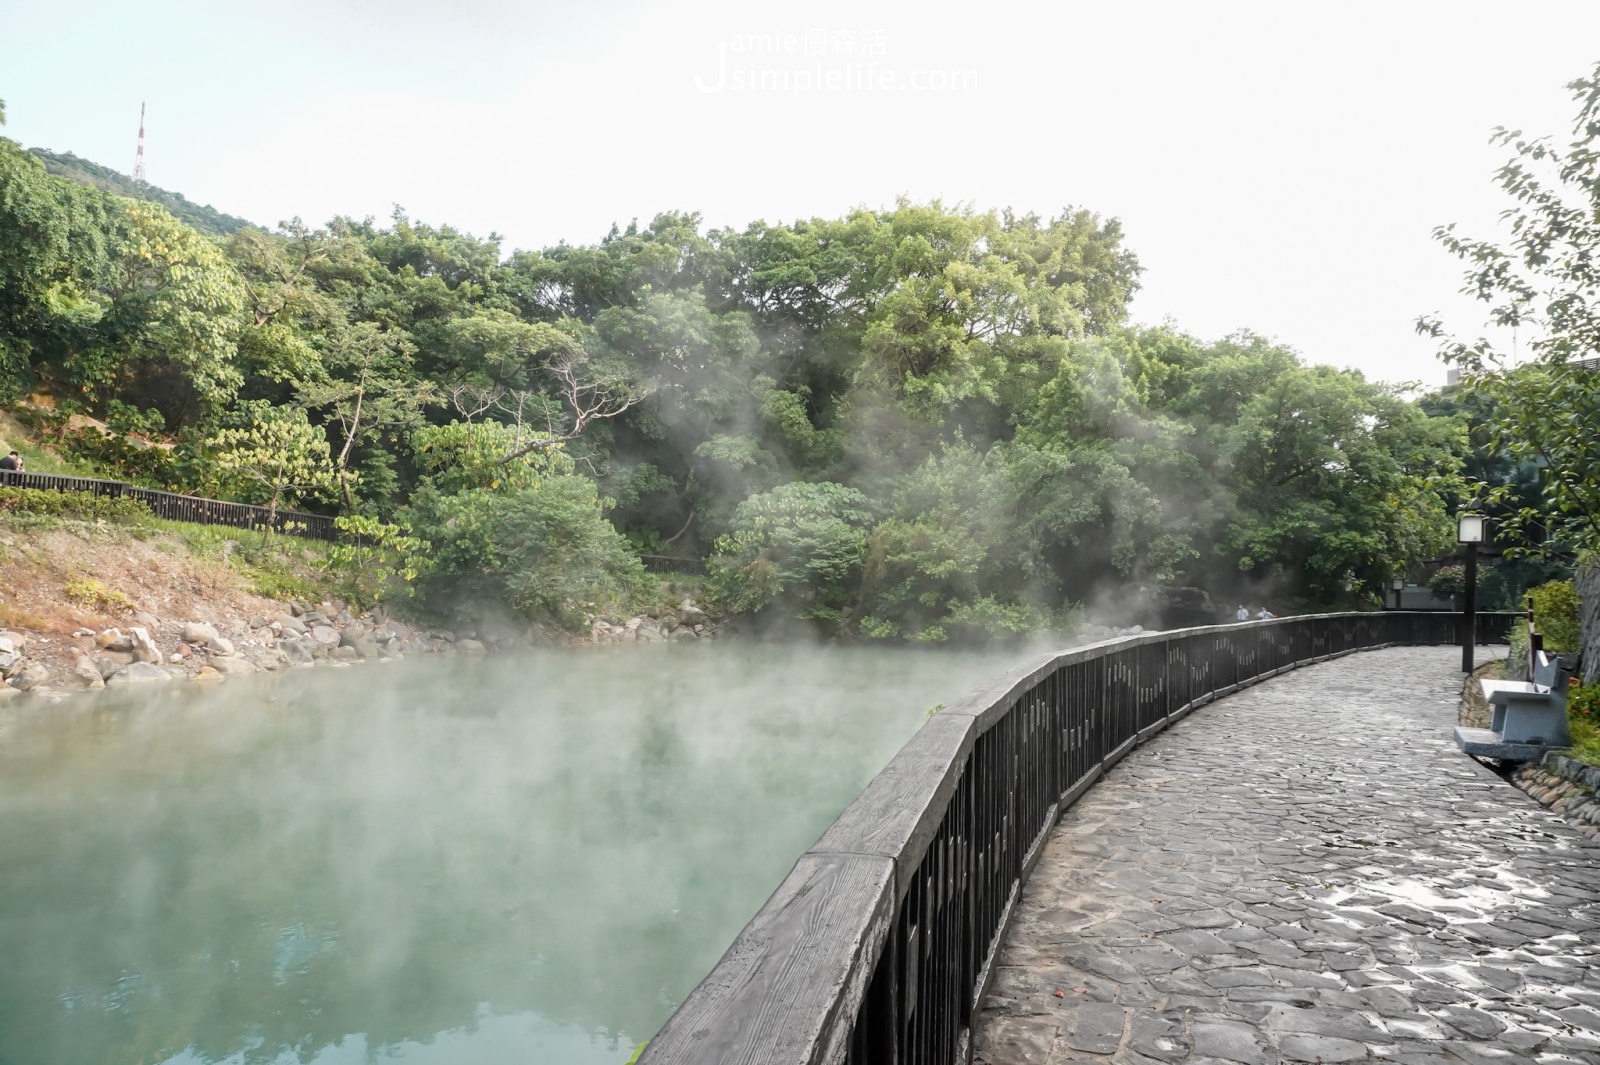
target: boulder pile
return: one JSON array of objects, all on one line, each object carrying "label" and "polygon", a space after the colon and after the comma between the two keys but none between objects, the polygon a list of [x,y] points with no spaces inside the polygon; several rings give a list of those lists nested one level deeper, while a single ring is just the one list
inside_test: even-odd
[{"label": "boulder pile", "polygon": [[521,649],[543,644],[677,641],[711,638],[717,629],[710,615],[687,598],[676,609],[655,609],[627,620],[594,620],[588,640],[552,636],[535,627],[520,632],[506,627],[449,629],[412,626],[377,612],[353,613],[343,601],[289,602],[282,611],[245,618],[174,621],[137,613],[127,625],[101,630],[79,629],[69,637],[0,630],[0,699],[23,693],[54,695],[109,686],[189,679],[204,681],[275,670],[390,660],[418,655],[480,654]]}]

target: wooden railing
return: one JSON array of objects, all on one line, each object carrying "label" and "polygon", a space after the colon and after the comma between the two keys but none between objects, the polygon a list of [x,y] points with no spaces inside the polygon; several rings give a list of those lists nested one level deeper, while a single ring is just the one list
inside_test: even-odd
[{"label": "wooden railing", "polygon": [[[1462,614],[1395,611],[1307,616],[1147,634],[1037,657],[932,717],[794,867],[714,968],[648,1044],[640,1065],[952,1065],[970,1060],[969,1032],[1021,887],[1059,815],[1132,748],[1205,703],[1287,670],[1356,651],[1397,645],[1456,644]],[[1480,613],[1480,631],[1497,637],[1520,614],[1509,611],[1502,621]]]},{"label": "wooden railing", "polygon": [[332,517],[279,509],[273,515],[267,507],[201,498],[139,487],[124,482],[60,475],[0,470],[0,486],[90,493],[96,496],[136,499],[145,504],[157,517],[178,521],[220,525],[259,531],[271,525],[272,531],[312,539],[331,541],[339,537]]}]

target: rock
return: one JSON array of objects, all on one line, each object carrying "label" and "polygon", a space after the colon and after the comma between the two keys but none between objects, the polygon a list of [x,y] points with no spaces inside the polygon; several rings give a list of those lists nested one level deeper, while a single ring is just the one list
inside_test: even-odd
[{"label": "rock", "polygon": [[147,629],[143,627],[132,627],[129,633],[132,645],[132,652],[135,657],[136,661],[157,664],[163,662],[163,656],[151,638]]},{"label": "rock", "polygon": [[115,650],[121,652],[128,652],[132,650],[132,639],[117,628],[110,628],[101,632],[96,638],[96,645],[103,650]]},{"label": "rock", "polygon": [[314,628],[319,625],[331,625],[330,620],[320,612],[309,610],[299,617],[300,622],[308,628]]},{"label": "rock", "polygon": [[75,630],[72,634],[73,638],[92,637],[96,635],[93,629],[86,628],[80,628]]},{"label": "rock", "polygon": [[271,619],[263,615],[254,615],[249,619],[248,626],[251,630],[255,630],[269,627],[271,623]]},{"label": "rock", "polygon": [[23,633],[12,630],[2,630],[0,634],[0,649],[7,650],[11,653],[26,654],[28,639]]},{"label": "rock", "polygon": [[209,623],[201,622],[184,622],[181,627],[181,640],[193,646],[205,645],[218,638],[219,634],[216,628]]},{"label": "rock", "polygon": [[326,647],[338,646],[340,639],[338,631],[326,624],[318,624],[311,629],[311,636],[318,643]]},{"label": "rock", "polygon": [[439,641],[444,641],[451,644],[455,643],[457,639],[456,635],[452,630],[445,629],[430,630],[428,634],[429,639]]},{"label": "rock", "polygon": [[221,674],[228,675],[242,675],[257,672],[257,667],[243,657],[235,656],[213,658],[209,664],[210,668]]},{"label": "rock", "polygon": [[710,620],[709,616],[701,609],[690,602],[686,600],[679,608],[677,612],[677,620],[683,624],[692,625],[707,624]]},{"label": "rock", "polygon": [[697,635],[694,629],[680,626],[671,632],[671,639],[675,641],[692,640],[696,639]]},{"label": "rock", "polygon": [[235,647],[231,640],[218,636],[213,639],[207,647],[215,656],[232,656],[235,652]]},{"label": "rock", "polygon": [[367,636],[367,628],[359,623],[350,623],[340,633],[340,645],[353,647],[357,646],[357,641]]},{"label": "rock", "polygon": [[308,630],[308,626],[298,618],[289,614],[281,613],[274,616],[273,621],[280,625],[283,631],[292,632],[298,635],[304,635]]},{"label": "rock", "polygon": [[337,660],[346,661],[357,660],[360,656],[356,649],[353,647],[341,645],[332,649],[330,656]]},{"label": "rock", "polygon": [[158,619],[148,613],[136,612],[133,617],[138,626],[142,627],[149,631],[159,631],[161,623]]},{"label": "rock", "polygon": [[646,623],[640,626],[636,634],[636,638],[642,642],[660,642],[665,639],[661,632],[655,625]]},{"label": "rock", "polygon": [[197,681],[220,681],[223,677],[222,673],[210,666],[204,666],[195,675],[194,679]]},{"label": "rock", "polygon": [[104,678],[96,665],[86,656],[80,656],[75,662],[70,672],[65,679],[69,682],[85,688],[100,688],[104,686]]},{"label": "rock", "polygon": [[7,684],[19,691],[25,691],[42,686],[48,682],[50,675],[48,669],[40,663],[34,662],[26,662],[12,675]]},{"label": "rock", "polygon": [[136,661],[116,671],[108,680],[108,684],[149,683],[170,681],[172,677],[170,673],[155,664],[143,661]]},{"label": "rock", "polygon": [[288,605],[290,614],[295,617],[298,618],[306,613],[308,609],[306,605],[298,601],[291,600]]},{"label": "rock", "polygon": [[381,654],[379,646],[376,640],[369,636],[362,636],[357,639],[354,644],[349,645],[361,658],[370,660],[378,658]]},{"label": "rock", "polygon": [[103,658],[113,663],[118,667],[124,666],[130,664],[135,661],[135,657],[131,651],[126,651],[104,650],[98,657]]},{"label": "rock", "polygon": [[307,641],[296,639],[285,639],[278,644],[278,650],[282,655],[289,666],[297,668],[310,667],[314,660],[312,651]]},{"label": "rock", "polygon": [[109,679],[119,668],[130,663],[118,661],[104,654],[93,657],[92,662],[103,681]]},{"label": "rock", "polygon": [[0,675],[8,678],[16,673],[25,661],[22,655],[10,652],[0,652]]},{"label": "rock", "polygon": [[460,652],[478,654],[485,653],[487,649],[483,643],[474,639],[461,639],[455,642],[456,649]]}]

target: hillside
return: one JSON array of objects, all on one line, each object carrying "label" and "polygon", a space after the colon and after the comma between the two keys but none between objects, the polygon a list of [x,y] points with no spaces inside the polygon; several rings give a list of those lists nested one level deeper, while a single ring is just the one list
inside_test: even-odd
[{"label": "hillside", "polygon": [[181,194],[144,183],[138,183],[122,173],[67,152],[61,154],[41,147],[28,150],[44,162],[49,173],[120,196],[159,204],[175,217],[191,227],[212,236],[226,236],[255,224],[247,220],[220,212],[210,205],[198,205]]}]

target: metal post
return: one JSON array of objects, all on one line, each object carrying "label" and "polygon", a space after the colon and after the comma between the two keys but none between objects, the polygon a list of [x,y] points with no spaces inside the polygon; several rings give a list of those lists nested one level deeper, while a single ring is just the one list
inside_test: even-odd
[{"label": "metal post", "polygon": [[1474,657],[1477,569],[1477,543],[1470,542],[1465,545],[1466,555],[1462,641],[1462,672],[1470,674],[1474,668]]}]

